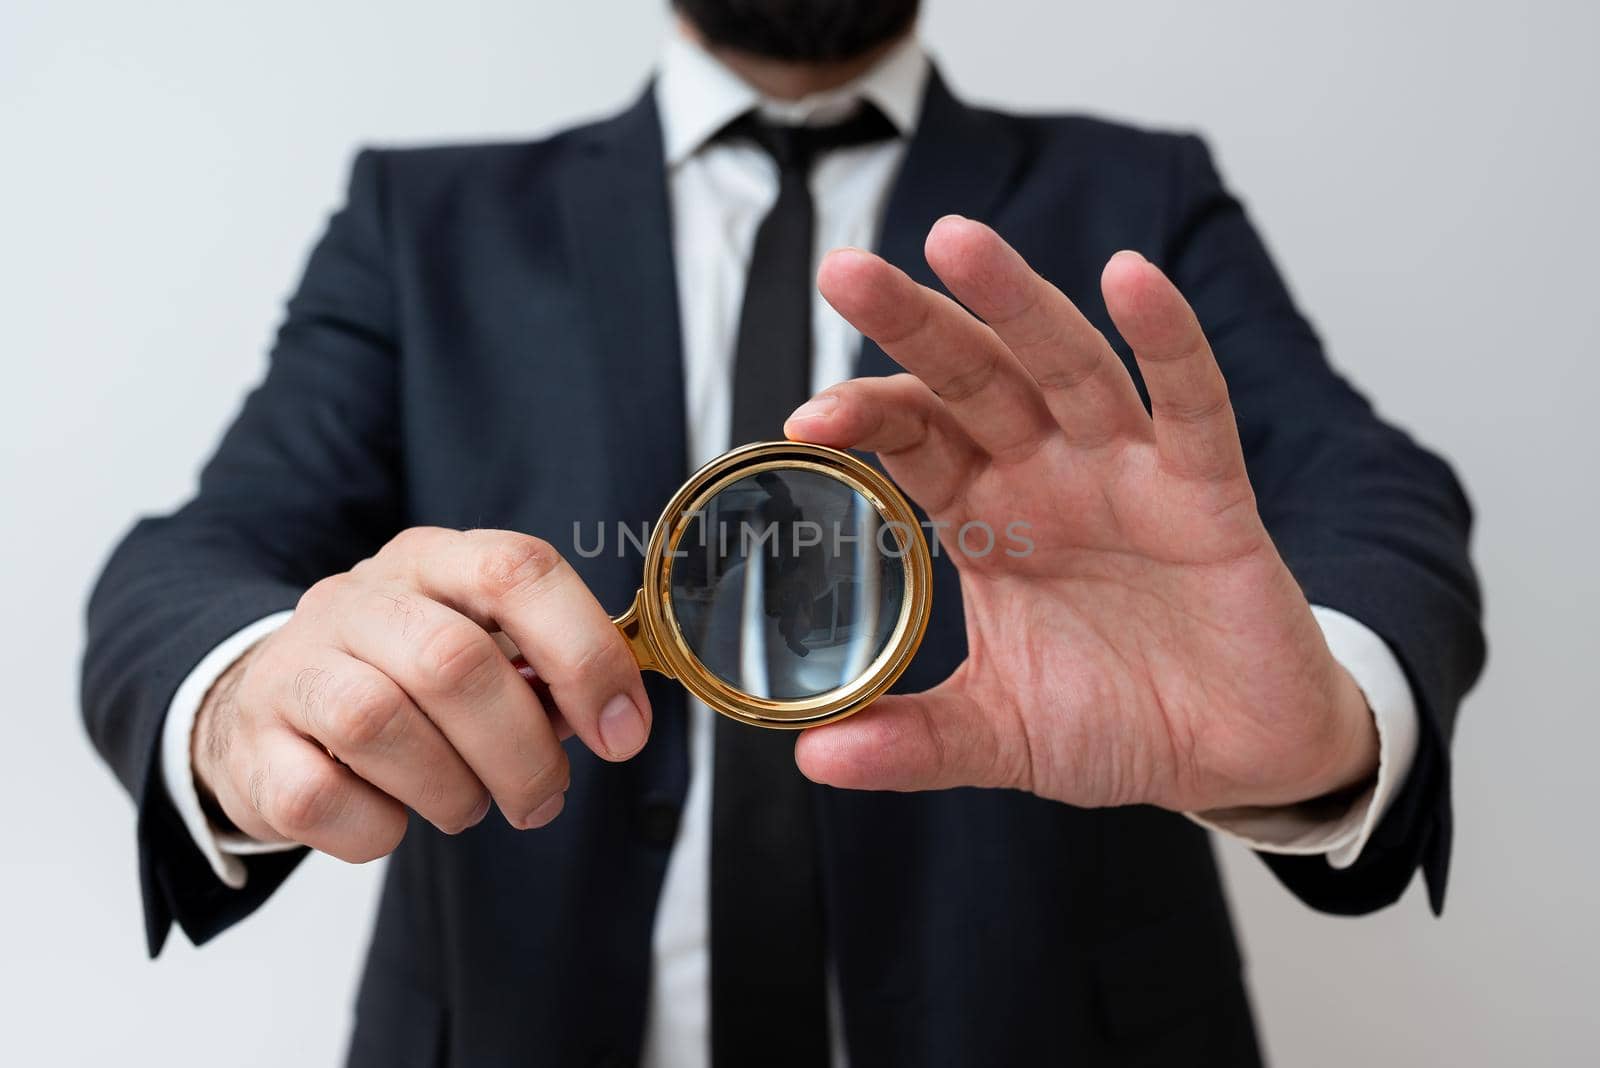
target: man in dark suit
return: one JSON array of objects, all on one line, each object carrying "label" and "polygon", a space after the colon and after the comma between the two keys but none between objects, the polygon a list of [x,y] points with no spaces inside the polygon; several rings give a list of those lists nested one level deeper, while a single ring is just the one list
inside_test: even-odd
[{"label": "man in dark suit", "polygon": [[[271,364],[182,510],[138,524],[112,557],[91,601],[83,702],[91,736],[138,803],[142,889],[152,954],[175,921],[201,943],[259,907],[310,846],[356,863],[392,853],[349,1053],[352,1064],[1249,1064],[1258,1060],[1236,949],[1202,822],[1250,840],[1289,889],[1314,908],[1356,914],[1393,902],[1419,867],[1441,908],[1450,842],[1448,738],[1483,656],[1464,497],[1445,465],[1383,421],[1333,370],[1199,140],[1070,117],[1020,117],[968,107],[950,94],[909,35],[917,3],[683,1],[658,80],[622,115],[533,143],[365,153],[288,309]],[[932,623],[919,656],[892,696],[848,720],[795,737],[722,720],[636,667],[609,619],[638,585],[638,558],[571,553],[575,528],[650,521],[693,465],[740,441],[782,434],[874,454],[941,531]],[[1033,552],[965,554],[957,532],[969,523],[1026,524]],[[507,634],[547,687],[529,688],[493,634]]]}]

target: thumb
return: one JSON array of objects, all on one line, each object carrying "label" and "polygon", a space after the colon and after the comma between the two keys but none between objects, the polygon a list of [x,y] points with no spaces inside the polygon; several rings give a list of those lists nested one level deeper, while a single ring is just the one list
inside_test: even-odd
[{"label": "thumb", "polygon": [[848,789],[911,791],[968,786],[1018,786],[1026,769],[1014,768],[993,722],[954,678],[922,694],[884,696],[859,713],[844,720],[805,731],[796,743],[796,761],[802,773],[817,783]]}]

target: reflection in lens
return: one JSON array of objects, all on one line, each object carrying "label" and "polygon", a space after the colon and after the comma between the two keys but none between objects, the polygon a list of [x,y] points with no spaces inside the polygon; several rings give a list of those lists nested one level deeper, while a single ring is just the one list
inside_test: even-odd
[{"label": "reflection in lens", "polygon": [[743,478],[720,490],[687,524],[668,563],[673,617],[690,651],[712,674],[747,694],[776,701],[817,696],[857,680],[890,642],[899,618],[905,581],[899,540],[869,501],[836,477],[804,469],[774,469]]}]

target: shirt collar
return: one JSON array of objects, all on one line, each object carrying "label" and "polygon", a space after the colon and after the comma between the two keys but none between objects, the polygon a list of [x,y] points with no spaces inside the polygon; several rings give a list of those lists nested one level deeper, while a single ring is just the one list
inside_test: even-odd
[{"label": "shirt collar", "polygon": [[862,98],[879,108],[902,137],[909,136],[918,121],[930,66],[927,56],[913,35],[908,35],[871,68],[844,86],[789,101],[766,98],[684,33],[674,27],[665,41],[656,90],[667,165],[674,168],[690,157],[727,123],[754,107],[776,122],[821,123],[845,117]]}]

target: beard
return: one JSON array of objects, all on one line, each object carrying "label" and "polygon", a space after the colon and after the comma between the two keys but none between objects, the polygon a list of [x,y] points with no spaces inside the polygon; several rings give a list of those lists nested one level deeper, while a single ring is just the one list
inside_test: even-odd
[{"label": "beard", "polygon": [[914,23],[920,0],[673,0],[675,6],[712,45],[732,48],[773,59],[795,61],[834,61],[854,58],[904,33]]}]

